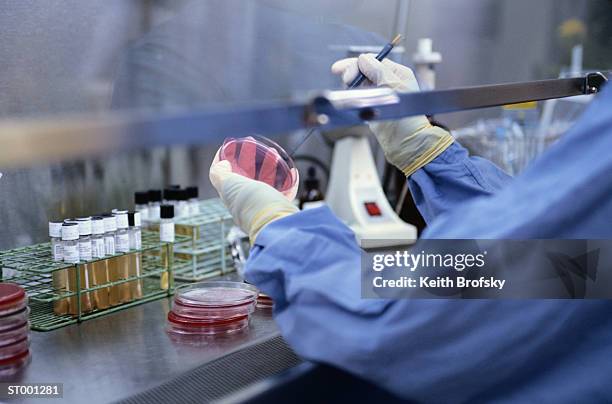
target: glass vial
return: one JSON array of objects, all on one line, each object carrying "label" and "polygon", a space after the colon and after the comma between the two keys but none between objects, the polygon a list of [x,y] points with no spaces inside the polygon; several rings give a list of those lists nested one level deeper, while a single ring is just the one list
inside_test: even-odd
[{"label": "glass vial", "polygon": [[[64,262],[77,265],[79,262],[79,247],[78,243],[79,235],[79,227],[77,221],[65,221],[62,225],[62,250]],[[78,286],[76,282],[76,266],[72,266],[64,270],[65,277],[64,281],[66,286],[65,292],[70,293],[74,293],[74,295],[67,297],[66,314],[78,314],[78,301],[76,294],[78,291]]]},{"label": "glass vial", "polygon": [[149,201],[149,196],[148,192],[135,192],[134,196],[135,208],[135,212],[140,212],[140,216],[143,228],[147,228],[149,220],[148,216],[149,209],[148,205]]},{"label": "glass vial", "polygon": [[175,239],[174,216],[174,205],[162,205],[160,211],[160,241],[169,244],[162,246],[161,257],[161,261],[164,272],[162,272],[160,285],[162,289],[166,290],[171,286],[170,283],[169,272],[172,266],[173,252],[173,244]]},{"label": "glass vial", "polygon": [[[115,234],[117,229],[115,216],[111,214],[103,214],[104,222],[104,227],[105,231],[104,235],[105,249],[105,257],[111,257],[106,260],[108,270],[109,282],[115,282],[119,279],[118,272],[118,264],[116,255]],[[121,303],[118,291],[118,285],[111,285],[109,288],[109,303],[112,307]]]},{"label": "glass vial", "polygon": [[49,221],[49,233],[51,248],[52,257],[54,262],[63,261],[62,248],[61,231],[63,222]]},{"label": "glass vial", "polygon": [[189,216],[188,194],[185,189],[176,189],[175,192],[176,203],[175,206],[175,218],[181,218]]},{"label": "glass vial", "polygon": [[129,283],[133,300],[142,298],[143,294],[142,263],[142,255],[141,251],[142,247],[141,220],[140,212],[128,212],[129,238],[131,254],[130,253],[129,277],[135,279]]},{"label": "glass vial", "polygon": [[[59,262],[63,261],[61,232],[63,222],[50,221],[49,224],[49,231],[51,250],[53,261]],[[52,281],[54,289],[60,296],[67,293],[67,269],[60,269],[52,273]],[[58,315],[66,315],[68,312],[68,307],[69,303],[67,298],[61,298],[54,301],[54,312]]]},{"label": "glass vial", "polygon": [[[76,267],[79,272],[79,281],[81,308],[81,314],[89,312],[93,310],[90,280],[92,269],[92,265],[90,261],[92,260],[92,245],[91,238],[92,228],[91,217],[82,217],[77,219],[79,230],[79,260],[81,263]],[[78,312],[73,314],[78,314]]]},{"label": "glass vial", "polygon": [[149,227],[151,230],[158,231],[159,222],[160,218],[160,207],[162,199],[162,194],[161,190],[148,190],[149,202],[149,212],[148,210]]},{"label": "glass vial", "polygon": [[109,277],[108,260],[102,259],[106,257],[105,238],[105,233],[104,218],[101,216],[96,216],[92,218],[92,256],[95,261],[93,262],[90,280],[90,284],[94,287],[98,288],[93,293],[93,303],[95,308],[100,310],[110,308],[109,298],[110,290],[108,286],[100,288],[98,287],[109,284]]},{"label": "glass vial", "polygon": [[187,193],[188,197],[188,206],[189,216],[194,216],[200,214],[199,203],[199,188],[196,186],[191,186],[186,188]]},{"label": "glass vial", "polygon": [[116,210],[114,214],[117,221],[117,230],[115,234],[115,241],[117,253],[123,254],[117,257],[117,272],[119,281],[124,281],[117,285],[119,294],[120,302],[125,303],[132,301],[130,286],[127,281],[130,271],[130,260],[129,253],[130,251],[128,225],[128,215],[126,210]]}]

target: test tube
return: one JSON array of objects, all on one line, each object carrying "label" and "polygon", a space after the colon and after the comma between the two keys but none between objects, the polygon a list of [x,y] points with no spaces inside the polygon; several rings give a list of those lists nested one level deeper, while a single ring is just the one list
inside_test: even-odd
[{"label": "test tube", "polygon": [[[108,285],[109,281],[109,277],[108,260],[103,259],[106,255],[104,218],[101,216],[96,216],[92,218],[92,257],[97,260],[92,264],[92,270],[90,282],[93,287]],[[96,309],[105,309],[110,307],[109,297],[110,289],[108,286],[93,291],[93,302]]]},{"label": "test tube", "polygon": [[[78,248],[79,230],[78,223],[74,221],[65,221],[62,225],[62,251],[64,262],[72,264],[79,264],[79,246]],[[76,267],[71,267],[64,270],[65,277],[66,291],[76,293],[78,289],[76,283]],[[78,305],[76,296],[71,296],[66,299],[68,303],[66,308],[66,312],[72,314],[78,313]]]},{"label": "test tube", "polygon": [[173,245],[175,238],[174,215],[174,206],[170,205],[162,205],[160,212],[160,241],[168,243],[165,247],[162,245],[161,260],[162,266],[165,270],[161,275],[161,280],[160,285],[162,289],[167,290],[170,286],[169,271],[172,265],[173,253]]},{"label": "test tube", "polygon": [[[61,231],[63,222],[51,221],[49,223],[49,234],[51,241],[51,249],[53,260],[57,262],[63,261]],[[65,293],[67,290],[67,269],[61,269],[53,272],[52,275],[52,281],[54,290],[61,294]],[[62,298],[54,301],[54,312],[58,315],[64,315],[68,313],[68,307],[69,303],[67,298]]]},{"label": "test tube", "polygon": [[85,313],[90,311],[93,309],[91,292],[89,292],[90,287],[90,278],[92,270],[91,263],[87,262],[92,260],[92,247],[91,236],[92,228],[91,217],[82,217],[77,219],[79,231],[79,238],[78,242],[79,250],[79,259],[80,263],[77,267],[79,274],[79,287],[81,292],[80,296],[81,304],[81,313]]},{"label": "test tube", "polygon": [[[114,215],[117,221],[117,230],[115,234],[115,241],[117,253],[121,253],[123,254],[117,257],[117,270],[118,280],[126,280],[129,278],[130,268],[130,260],[128,255],[130,250],[129,242],[128,221],[127,211],[123,210],[116,210]],[[120,301],[123,303],[130,302],[132,299],[130,290],[130,286],[126,281],[117,285],[119,294]]]},{"label": "test tube", "polygon": [[131,254],[130,255],[130,272],[129,274],[130,278],[135,278],[135,280],[129,283],[133,299],[138,299],[142,298],[143,294],[142,265],[142,255],[140,251],[142,247],[141,228],[141,221],[140,212],[128,212],[129,236]]},{"label": "test tube", "polygon": [[[119,280],[117,263],[115,238],[115,234],[117,229],[116,222],[116,218],[110,214],[103,215],[105,232],[104,236],[105,246],[105,256],[111,257],[105,261],[107,266],[109,279],[110,283]],[[112,307],[121,303],[118,291],[118,285],[114,285],[109,288],[109,303]]]}]

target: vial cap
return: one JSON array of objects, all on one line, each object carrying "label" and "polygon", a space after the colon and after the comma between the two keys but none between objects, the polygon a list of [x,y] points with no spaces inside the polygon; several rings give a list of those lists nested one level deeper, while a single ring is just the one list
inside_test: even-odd
[{"label": "vial cap", "polygon": [[199,197],[199,188],[196,186],[189,186],[191,187],[187,187],[186,189],[188,196],[189,199],[194,199]]},{"label": "vial cap", "polygon": [[149,200],[149,193],[144,191],[134,192],[134,201],[136,205],[143,205],[148,204]]},{"label": "vial cap", "polygon": [[61,237],[62,222],[50,221],[49,224],[49,235],[50,237],[59,238]]},{"label": "vial cap", "polygon": [[163,192],[163,199],[166,200],[177,200],[177,191],[179,191],[175,188],[165,188]]},{"label": "vial cap", "polygon": [[68,223],[64,223],[62,226],[62,240],[67,241],[77,240],[79,237],[79,227],[78,223],[72,222]]},{"label": "vial cap", "polygon": [[161,202],[162,198],[162,191],[160,190],[149,190],[148,193],[149,201],[152,202]]},{"label": "vial cap", "polygon": [[180,190],[176,190],[175,193],[176,200],[181,201],[186,201],[189,199],[189,195],[186,189],[182,189]]},{"label": "vial cap", "polygon": [[137,212],[128,212],[128,223],[130,227],[141,227],[141,216],[140,212],[136,211]]},{"label": "vial cap", "polygon": [[160,210],[160,218],[163,219],[170,219],[174,218],[174,206],[172,205],[161,205]]},{"label": "vial cap", "polygon": [[115,216],[110,215],[112,214],[108,214],[103,216],[104,218],[104,226],[105,232],[113,232],[117,230],[117,222]]},{"label": "vial cap", "polygon": [[92,234],[96,235],[103,234],[105,231],[104,222],[104,218],[100,216],[96,216],[92,218]]},{"label": "vial cap", "polygon": [[79,228],[79,234],[83,236],[91,235],[92,231],[92,224],[91,217],[83,217],[77,219],[78,224]]},{"label": "vial cap", "polygon": [[114,213],[117,223],[117,228],[120,229],[125,229],[129,227],[128,216],[127,211],[123,210],[117,210]]}]

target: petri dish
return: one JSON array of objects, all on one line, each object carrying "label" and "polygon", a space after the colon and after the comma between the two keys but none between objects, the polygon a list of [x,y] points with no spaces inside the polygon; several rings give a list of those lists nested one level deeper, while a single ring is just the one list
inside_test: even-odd
[{"label": "petri dish", "polygon": [[0,334],[6,330],[11,329],[23,324],[23,323],[28,321],[30,310],[28,307],[25,307],[20,310],[4,316],[0,317]]},{"label": "petri dish", "polygon": [[242,282],[224,281],[205,281],[179,287],[175,292],[175,303],[188,307],[203,308],[230,308],[244,305],[255,301],[258,295],[257,289],[253,286]]},{"label": "petri dish", "polygon": [[273,307],[274,303],[272,299],[267,295],[260,292],[258,297],[257,300],[257,308],[266,309],[270,309]]},{"label": "petri dish", "polygon": [[246,315],[250,315],[255,310],[255,301],[250,301],[243,303],[224,307],[206,306],[187,304],[182,303],[180,299],[173,301],[172,310],[176,314],[188,318],[199,318],[220,319],[224,319]]},{"label": "petri dish", "polygon": [[30,327],[27,321],[12,328],[3,330],[0,334],[0,348],[23,340],[28,338],[29,334]]},{"label": "petri dish", "polygon": [[299,180],[299,174],[292,159],[281,146],[269,139],[261,136],[251,136],[240,138],[226,138],[218,153],[219,159],[229,161],[233,172],[252,179],[266,183],[284,194],[288,199],[292,200],[296,197]]},{"label": "petri dish", "polygon": [[0,283],[0,316],[4,316],[23,309],[27,306],[27,297],[24,289],[19,285],[11,283]]},{"label": "petri dish", "polygon": [[18,373],[29,364],[31,360],[31,356],[29,350],[27,350],[12,357],[0,360],[0,379],[5,381],[7,377],[13,376]]},{"label": "petri dish", "polygon": [[237,332],[246,328],[249,323],[249,315],[245,315],[228,319],[222,320],[199,319],[187,318],[178,315],[171,311],[168,314],[168,321],[167,330],[169,333],[183,335],[206,335],[227,334]]},{"label": "petri dish", "polygon": [[0,349],[0,361],[8,360],[25,352],[29,350],[30,341],[27,335],[26,337],[7,345],[1,346]]}]

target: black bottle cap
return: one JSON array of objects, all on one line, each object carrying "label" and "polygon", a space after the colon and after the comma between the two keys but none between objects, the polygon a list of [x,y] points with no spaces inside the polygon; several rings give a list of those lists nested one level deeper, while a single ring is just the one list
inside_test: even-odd
[{"label": "black bottle cap", "polygon": [[177,191],[179,191],[175,188],[165,188],[163,192],[163,199],[166,200],[177,200]]},{"label": "black bottle cap", "polygon": [[161,202],[162,198],[162,191],[160,190],[149,190],[148,193],[149,201],[152,202]]},{"label": "black bottle cap", "polygon": [[135,204],[139,205],[143,205],[148,204],[149,200],[149,192],[139,191],[134,193],[134,200]]},{"label": "black bottle cap", "polygon": [[182,201],[186,201],[190,198],[186,189],[181,189],[179,190],[175,190],[175,194],[176,200]]},{"label": "black bottle cap", "polygon": [[163,219],[170,219],[174,218],[174,206],[172,205],[161,205],[160,210],[160,218]]},{"label": "black bottle cap", "polygon": [[130,211],[129,213],[128,211],[128,223],[129,227],[134,227],[135,225],[135,212]]},{"label": "black bottle cap", "polygon": [[196,186],[191,186],[184,189],[187,191],[188,197],[189,199],[198,198],[199,194],[199,188]]}]

